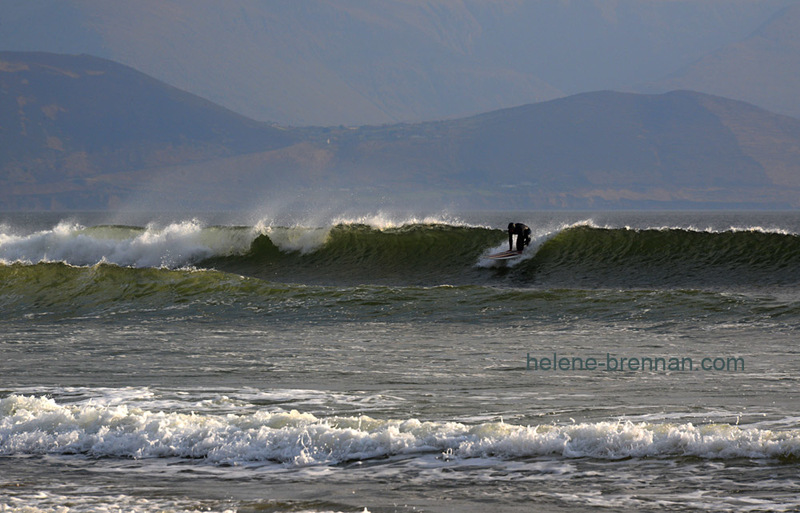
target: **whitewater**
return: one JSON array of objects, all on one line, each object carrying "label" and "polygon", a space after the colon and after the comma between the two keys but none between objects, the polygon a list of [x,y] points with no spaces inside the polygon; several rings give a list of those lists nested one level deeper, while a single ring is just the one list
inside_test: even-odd
[{"label": "whitewater", "polygon": [[[795,213],[743,212],[495,213],[489,212],[377,214],[352,215],[135,214],[0,214],[0,511],[485,511],[487,505],[498,511],[794,511],[800,508],[800,365],[796,343],[800,316],[800,217]],[[486,256],[509,248],[505,227],[511,221],[531,225],[534,240],[518,260],[500,264]],[[582,365],[587,361],[614,362],[614,368]],[[650,367],[657,360],[693,364]]]}]

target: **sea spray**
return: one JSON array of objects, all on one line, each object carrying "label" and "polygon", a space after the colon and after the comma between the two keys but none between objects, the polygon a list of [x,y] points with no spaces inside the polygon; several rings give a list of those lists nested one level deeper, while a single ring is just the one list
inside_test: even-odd
[{"label": "sea spray", "polygon": [[195,219],[161,226],[150,224],[143,228],[119,226],[101,226],[87,227],[73,223],[62,222],[53,228],[24,235],[0,234],[0,262],[7,264],[17,262],[31,264],[51,262],[63,262],[71,265],[84,266],[106,263],[130,267],[158,267],[177,268],[190,265],[216,254],[233,254],[245,252],[254,238],[250,229],[207,227]]}]

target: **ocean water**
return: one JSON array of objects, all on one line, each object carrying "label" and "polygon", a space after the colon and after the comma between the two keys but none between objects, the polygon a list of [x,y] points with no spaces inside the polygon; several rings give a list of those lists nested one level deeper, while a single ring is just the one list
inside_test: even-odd
[{"label": "ocean water", "polygon": [[[469,213],[267,216],[235,214],[0,214],[0,511],[252,511],[267,512],[542,511],[800,511],[800,214],[792,212],[610,213]],[[485,257],[507,248],[506,223],[523,221],[533,229],[533,242],[519,260],[502,263]]]}]

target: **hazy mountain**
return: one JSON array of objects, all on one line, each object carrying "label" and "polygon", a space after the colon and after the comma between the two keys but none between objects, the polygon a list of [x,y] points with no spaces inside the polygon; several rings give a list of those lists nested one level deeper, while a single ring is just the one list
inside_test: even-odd
[{"label": "hazy mountain", "polygon": [[797,206],[796,194],[800,188],[800,120],[774,114],[745,103],[688,91],[678,91],[660,95],[644,95],[609,92],[586,93],[556,100],[488,113],[470,118],[445,122],[341,131],[327,136],[334,146],[335,167],[361,173],[362,183],[375,175],[399,191],[404,183],[391,178],[406,176],[426,186],[466,196],[479,190],[490,204],[536,207],[593,207],[705,205]]},{"label": "hazy mountain", "polygon": [[[0,199],[29,194],[38,197],[68,195],[72,193],[86,195],[87,206],[106,205],[111,190],[93,188],[93,183],[101,176],[125,171],[201,161],[286,146],[297,139],[285,130],[251,120],[198,97],[179,90],[132,69],[106,60],[88,56],[72,56],[37,53],[0,52],[0,188]],[[130,191],[132,186],[119,176],[105,184],[112,190]],[[66,203],[79,209],[81,199],[76,196]]]},{"label": "hazy mountain", "polygon": [[466,208],[729,207],[800,207],[800,120],[773,114],[747,103],[686,91],[657,95],[604,92],[590,93],[448,121],[349,128],[281,128],[253,121],[113,62],[86,56],[0,53],[0,208],[108,208],[126,204],[149,208],[246,208],[261,204],[325,201],[411,207],[438,205]]},{"label": "hazy mountain", "polygon": [[[792,0],[414,0],[365,2],[361,0],[225,0],[5,0],[0,3],[0,49],[98,55],[123,63],[252,118],[294,125],[362,125],[453,118],[595,90],[618,89],[658,80],[744,38]],[[794,86],[780,83],[776,69],[763,71],[765,100],[772,100],[771,90]],[[706,84],[712,92],[737,76],[734,61]]]},{"label": "hazy mountain", "polygon": [[649,85],[645,90],[662,91],[677,89],[691,89],[742,100],[762,106],[770,110],[800,117],[800,28],[800,4],[795,4],[781,11],[748,37],[724,47],[677,72],[666,79]]}]

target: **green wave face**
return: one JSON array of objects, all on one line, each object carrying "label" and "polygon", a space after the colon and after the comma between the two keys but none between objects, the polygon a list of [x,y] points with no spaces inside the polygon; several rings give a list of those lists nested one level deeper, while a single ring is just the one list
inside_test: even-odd
[{"label": "green wave face", "polygon": [[800,284],[800,239],[797,235],[754,231],[705,232],[678,229],[638,230],[573,227],[559,233],[540,247],[536,254],[525,266],[526,276],[533,281],[573,286],[664,287],[738,287],[791,286]]},{"label": "green wave face", "polygon": [[631,230],[576,226],[540,235],[519,259],[499,262],[486,259],[490,253],[507,249],[507,236],[502,230],[444,225],[414,225],[393,229],[377,229],[362,225],[337,225],[321,236],[314,246],[302,249],[274,243],[273,234],[258,235],[247,254],[207,259],[201,265],[282,282],[330,285],[378,284],[391,285],[485,285],[523,287],[640,288],[676,288],[792,286],[800,283],[800,239],[797,235],[756,231],[709,232],[680,229]]},{"label": "green wave face", "polygon": [[199,264],[231,272],[246,274],[281,282],[330,285],[390,284],[395,285],[431,285],[481,283],[485,280],[486,270],[477,266],[483,253],[504,240],[505,234],[497,230],[441,225],[413,225],[382,230],[363,225],[337,225],[328,231],[318,245],[310,248],[296,248],[283,244],[281,248],[273,241],[274,233],[257,236],[246,255],[206,259]]}]

